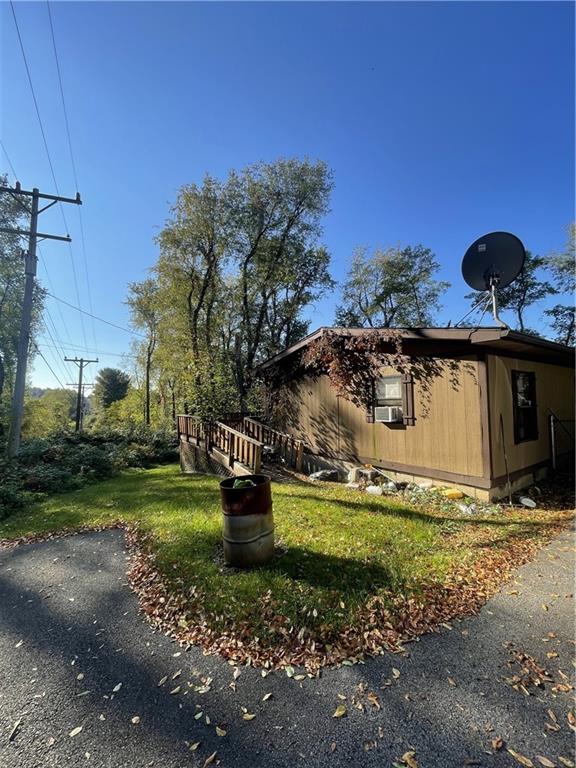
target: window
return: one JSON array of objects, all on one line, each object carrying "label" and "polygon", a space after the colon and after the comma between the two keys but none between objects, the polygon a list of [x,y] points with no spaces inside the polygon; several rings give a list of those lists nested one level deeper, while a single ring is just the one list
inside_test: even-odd
[{"label": "window", "polygon": [[538,434],[536,391],[536,381],[534,372],[512,371],[513,406],[515,443],[538,439]]},{"label": "window", "polygon": [[373,394],[371,407],[366,410],[366,420],[372,424],[374,421],[374,407],[381,406],[395,406],[400,407],[403,417],[402,421],[405,426],[413,426],[416,422],[414,410],[414,402],[413,379],[411,374],[400,375],[384,376],[376,380],[373,385]]},{"label": "window", "polygon": [[402,376],[386,376],[377,380],[375,384],[375,405],[380,406],[398,406],[402,408],[403,404],[402,385]]}]

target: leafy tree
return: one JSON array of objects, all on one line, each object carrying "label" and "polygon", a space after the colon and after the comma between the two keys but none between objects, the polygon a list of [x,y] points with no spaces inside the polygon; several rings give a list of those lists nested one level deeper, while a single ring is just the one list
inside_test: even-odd
[{"label": "leafy tree", "polygon": [[96,405],[102,409],[106,409],[112,404],[123,399],[127,394],[130,381],[130,377],[120,369],[108,368],[101,369],[96,377],[92,397]]},{"label": "leafy tree", "polygon": [[421,327],[433,324],[436,312],[440,309],[440,297],[449,286],[447,282],[437,280],[434,276],[440,267],[432,251],[420,245],[399,248],[377,249],[371,255],[365,247],[356,249],[349,274],[343,288],[342,301],[336,312],[336,324],[345,327]]},{"label": "leafy tree", "polygon": [[[514,314],[516,322],[515,326],[517,330],[538,335],[538,332],[526,327],[525,314],[527,309],[557,292],[553,285],[542,278],[542,272],[546,265],[546,260],[527,251],[523,268],[520,274],[510,285],[498,290],[498,301],[499,309],[504,311],[508,310]],[[465,296],[474,302],[478,301],[479,293],[470,293]],[[485,294],[487,302],[490,295],[487,291]]]},{"label": "leafy tree", "polygon": [[575,245],[576,235],[576,223],[572,223],[569,227],[569,235],[565,250],[561,253],[553,254],[546,259],[547,265],[551,271],[554,278],[557,292],[570,295],[572,301],[568,304],[558,304],[544,313],[551,320],[551,325],[554,332],[556,341],[569,345],[575,345],[575,316],[574,295],[576,291],[576,249]]},{"label": "leafy tree", "polygon": [[25,400],[22,433],[26,439],[44,437],[69,428],[76,411],[76,396],[73,391],[66,389],[48,389],[39,398],[29,397]]},{"label": "leafy tree", "polygon": [[[208,417],[251,404],[255,367],[262,359],[288,346],[307,331],[302,311],[333,285],[329,272],[329,255],[316,241],[321,232],[320,219],[326,211],[332,182],[325,164],[294,160],[283,160],[252,165],[219,181],[207,175],[201,185],[187,185],[180,190],[170,217],[159,236],[160,255],[151,276],[156,316],[153,376],[166,417],[182,407]],[[138,315],[139,307],[130,297],[134,324],[145,327]]]},{"label": "leafy tree", "polygon": [[135,327],[145,330],[147,340],[135,346],[144,355],[145,361],[144,365],[145,371],[145,398],[144,419],[146,424],[150,425],[150,396],[152,361],[157,342],[158,313],[157,306],[157,286],[151,278],[139,283],[130,283],[129,288],[129,296],[127,302],[132,312],[132,322]]}]

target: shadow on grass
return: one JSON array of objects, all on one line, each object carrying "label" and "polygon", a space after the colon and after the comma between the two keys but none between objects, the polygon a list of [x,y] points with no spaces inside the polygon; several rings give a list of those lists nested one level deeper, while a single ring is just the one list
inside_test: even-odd
[{"label": "shadow on grass", "polygon": [[438,526],[448,522],[466,525],[507,526],[514,525],[525,526],[529,528],[544,528],[557,525],[559,521],[555,518],[546,521],[529,519],[502,519],[489,516],[470,516],[464,517],[456,515],[445,515],[437,513],[428,513],[408,505],[397,506],[392,500],[390,504],[382,504],[364,499],[357,501],[339,499],[334,497],[327,498],[322,496],[307,494],[290,494],[290,498],[297,498],[308,501],[314,500],[342,508],[352,513],[365,512],[380,515],[391,515],[412,520],[417,520]]}]

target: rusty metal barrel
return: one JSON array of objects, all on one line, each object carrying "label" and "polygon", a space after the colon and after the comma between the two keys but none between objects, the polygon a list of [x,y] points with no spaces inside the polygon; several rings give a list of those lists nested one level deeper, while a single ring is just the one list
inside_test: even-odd
[{"label": "rusty metal barrel", "polygon": [[[223,515],[223,544],[225,563],[235,567],[248,567],[262,564],[271,559],[274,553],[274,527],[270,477],[259,474],[226,479],[220,483],[221,503]],[[235,481],[240,479],[252,481],[253,485],[241,488],[233,488]]]}]

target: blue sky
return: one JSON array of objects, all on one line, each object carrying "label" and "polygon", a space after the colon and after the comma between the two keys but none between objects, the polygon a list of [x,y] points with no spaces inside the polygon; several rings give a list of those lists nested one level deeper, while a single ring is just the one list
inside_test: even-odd
[{"label": "blue sky", "polygon": [[[489,230],[502,229],[516,233],[533,252],[544,254],[564,246],[567,226],[574,217],[574,4],[566,2],[229,3],[55,3],[51,5],[80,187],[86,248],[82,249],[78,211],[67,205],[65,213],[74,244],[43,244],[39,276],[57,296],[122,326],[130,322],[124,302],[128,282],[142,279],[158,255],[154,239],[181,184],[201,180],[206,170],[218,176],[255,161],[294,156],[324,159],[334,171],[335,187],[323,239],[331,253],[333,277],[343,280],[355,245],[423,244],[433,249],[442,265],[441,277],[452,282],[439,321],[458,320],[467,309],[459,262],[469,243]],[[22,185],[54,191],[9,4],[1,3],[1,137]],[[46,4],[17,2],[15,7],[61,194],[75,194]],[[129,345],[130,335],[87,318],[81,323],[77,312],[49,299],[49,326],[68,356],[100,350],[100,364],[118,365]],[[49,337],[43,335],[41,349],[61,380],[75,381],[75,367],[63,368]],[[311,314],[314,326],[332,323],[336,293],[320,302]],[[42,360],[36,360],[32,375],[33,384],[55,387],[56,381]],[[62,215],[52,210],[41,218],[44,231],[63,232]],[[0,170],[10,171],[6,156],[0,154]],[[529,319],[537,325],[541,307]]]}]

